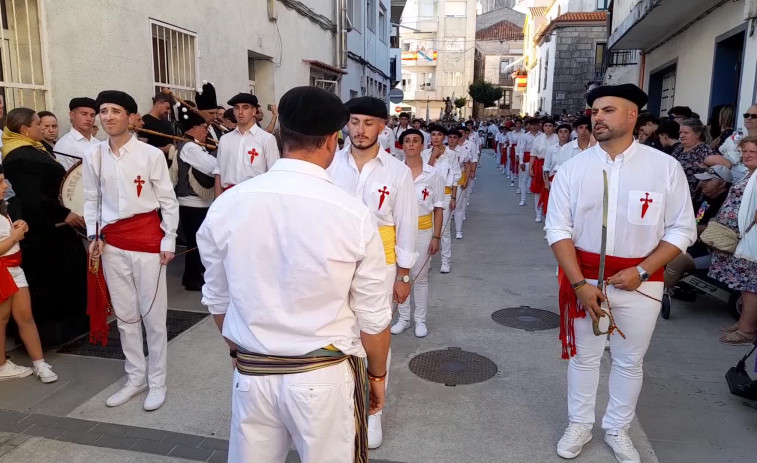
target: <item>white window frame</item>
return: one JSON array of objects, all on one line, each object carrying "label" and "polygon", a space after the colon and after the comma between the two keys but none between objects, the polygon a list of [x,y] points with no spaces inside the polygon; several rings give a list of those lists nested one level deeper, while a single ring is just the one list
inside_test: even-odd
[{"label": "white window frame", "polygon": [[389,26],[387,20],[387,10],[383,5],[379,5],[379,10],[378,24],[379,32],[379,39],[382,43],[386,44],[388,41]]},{"label": "white window frame", "polygon": [[360,32],[362,31],[362,5],[365,0],[347,0],[347,13],[348,19],[354,30]]},{"label": "white window frame", "polygon": [[[444,13],[446,17],[467,17],[467,2],[463,1],[447,1],[444,6]],[[450,11],[447,9],[453,6],[454,4],[454,8],[458,8],[462,7],[463,8],[462,12],[456,11]]]},{"label": "white window frame", "polygon": [[[154,19],[150,19],[150,23],[151,69],[154,89],[167,88],[180,97],[186,99],[193,99],[199,82],[198,76],[199,62],[199,46],[197,33]],[[154,44],[154,31],[162,33],[158,38],[164,41],[163,48],[166,63],[171,63],[166,79],[162,78],[162,70],[158,68],[159,74],[156,74]],[[182,58],[181,63],[173,63],[169,50],[173,52],[174,33],[176,36],[176,48],[178,52],[180,46],[184,55],[190,50],[194,54],[188,58]],[[184,74],[182,78],[174,80],[171,76],[171,72]],[[192,38],[189,45],[184,38],[179,40],[180,34]],[[159,80],[166,80],[170,82],[163,82]],[[158,75],[158,81],[154,78]]]},{"label": "white window frame", "polygon": [[376,15],[377,9],[376,4],[376,0],[365,0],[366,8],[366,25],[368,30],[375,32],[376,26],[376,19],[377,19]]}]

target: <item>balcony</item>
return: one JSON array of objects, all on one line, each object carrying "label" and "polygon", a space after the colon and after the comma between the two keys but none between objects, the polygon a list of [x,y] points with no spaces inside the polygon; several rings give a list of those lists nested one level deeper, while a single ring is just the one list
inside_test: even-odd
[{"label": "balcony", "polygon": [[438,31],[439,27],[439,21],[438,17],[419,17],[414,22],[413,27],[419,31],[416,32],[425,33],[434,33]]},{"label": "balcony", "polygon": [[596,63],[594,69],[594,76],[593,80],[601,82],[603,81],[607,70],[607,63],[601,62],[600,63]]},{"label": "balcony", "polygon": [[498,85],[504,87],[514,87],[515,85],[515,81],[511,74],[500,74],[499,82]]},{"label": "balcony", "polygon": [[607,55],[608,65],[609,67],[616,66],[621,66],[634,65],[638,64],[639,60],[639,54],[638,50],[610,50]]}]

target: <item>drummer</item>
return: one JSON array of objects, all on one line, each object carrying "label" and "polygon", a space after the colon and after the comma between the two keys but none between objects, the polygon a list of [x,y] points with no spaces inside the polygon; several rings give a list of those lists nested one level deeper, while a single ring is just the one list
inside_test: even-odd
[{"label": "drummer", "polygon": [[92,131],[96,115],[96,107],[94,99],[87,97],[72,98],[69,104],[71,128],[70,131],[61,137],[54,146],[55,157],[58,161],[67,171],[82,159],[84,155],[92,145],[96,144],[99,141],[92,135]]}]

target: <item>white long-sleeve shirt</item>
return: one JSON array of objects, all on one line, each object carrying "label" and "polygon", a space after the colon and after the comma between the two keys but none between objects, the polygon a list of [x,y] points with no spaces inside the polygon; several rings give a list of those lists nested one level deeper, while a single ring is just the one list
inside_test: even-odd
[{"label": "white long-sleeve shirt", "polygon": [[545,160],[544,171],[554,175],[560,166],[573,157],[582,152],[576,139],[561,146],[559,145],[554,145],[547,151],[547,155]]},{"label": "white long-sleeve shirt", "polygon": [[[213,156],[204,148],[194,142],[187,142],[182,148],[179,154],[181,160],[185,162],[195,169],[204,174],[212,177],[217,168],[217,159]],[[177,198],[180,206],[197,207],[205,208],[210,206],[211,202],[205,200],[197,196],[186,196]]]},{"label": "white long-sleeve shirt", "polygon": [[72,155],[77,157],[68,157],[56,153],[55,158],[67,171],[81,160],[76,158],[83,158],[86,153],[95,145],[101,142],[93,136],[88,139],[75,129],[71,127],[70,131],[63,135],[55,144],[53,149],[58,152]]},{"label": "white long-sleeve shirt", "polygon": [[202,302],[212,314],[225,314],[223,336],[248,351],[268,355],[297,356],[331,345],[349,355],[366,356],[360,340],[360,331],[377,335],[387,327],[391,319],[391,311],[384,284],[388,274],[382,243],[370,211],[363,204],[334,185],[325,170],[309,162],[282,158],[265,174],[230,190],[215,200],[197,235],[198,248],[206,270]]},{"label": "white long-sleeve shirt", "polygon": [[214,173],[220,175],[221,186],[225,188],[236,185],[256,176],[267,172],[279,158],[279,152],[275,137],[254,124],[251,128],[243,134],[237,128],[222,136],[218,143],[217,152],[217,158],[218,166]]},{"label": "white long-sleeve shirt", "polygon": [[408,269],[412,268],[418,255],[415,251],[415,240],[417,232],[417,219],[418,215],[411,171],[405,164],[380,149],[376,157],[365,164],[359,172],[349,147],[338,152],[327,170],[334,183],[349,194],[361,200],[373,214],[378,227],[385,226],[394,226],[396,237],[395,249],[397,265]]},{"label": "white long-sleeve shirt", "polygon": [[[445,152],[437,159],[436,159],[433,166],[444,180],[445,186],[450,187],[456,186],[462,175],[460,167],[460,163],[457,158],[458,154],[447,146],[445,146]],[[429,148],[421,153],[424,163],[428,164],[434,148]]]},{"label": "white long-sleeve shirt", "polygon": [[[385,127],[378,137],[378,141],[382,149],[390,153],[393,148],[394,150],[395,143],[394,134],[393,130],[388,127]],[[347,137],[345,142],[351,138]],[[344,145],[347,146],[347,144]]]},{"label": "white long-sleeve shirt", "polygon": [[422,171],[420,175],[414,179],[414,188],[417,201],[419,217],[433,213],[434,208],[444,208],[444,180],[436,168],[424,162]]},{"label": "white long-sleeve shirt", "polygon": [[101,229],[106,225],[140,214],[160,209],[162,217],[161,227],[165,234],[160,247],[161,251],[174,252],[177,226],[179,221],[178,204],[168,170],[164,155],[159,149],[140,141],[133,135],[128,142],[121,147],[117,153],[112,152],[108,140],[96,144],[85,154],[83,162],[84,212],[88,236],[95,235],[98,216],[98,196],[101,190]]},{"label": "white long-sleeve shirt", "polygon": [[559,139],[558,134],[554,133],[548,137],[545,133],[540,133],[535,139],[533,143],[532,155],[542,159],[546,158],[547,151],[550,147],[559,143]]},{"label": "white long-sleeve shirt", "polygon": [[516,153],[522,161],[524,153],[528,152],[533,154],[533,149],[536,138],[540,133],[538,131],[536,135],[530,132],[527,132],[520,136],[518,140],[518,144],[516,148]]},{"label": "white long-sleeve shirt", "polygon": [[549,245],[564,239],[571,239],[577,248],[594,253],[600,253],[603,206],[603,170],[607,171],[609,200],[607,228],[607,255],[625,258],[637,258],[649,256],[662,239],[684,251],[697,239],[695,216],[685,174],[680,164],[673,158],[657,150],[635,142],[613,161],[599,145],[589,148],[566,162],[560,167],[551,186],[549,204],[545,227]]},{"label": "white long-sleeve shirt", "polygon": [[522,129],[519,131],[514,130],[506,134],[506,142],[508,146],[516,146],[516,153],[517,151],[517,147],[520,143],[520,138],[526,133]]}]

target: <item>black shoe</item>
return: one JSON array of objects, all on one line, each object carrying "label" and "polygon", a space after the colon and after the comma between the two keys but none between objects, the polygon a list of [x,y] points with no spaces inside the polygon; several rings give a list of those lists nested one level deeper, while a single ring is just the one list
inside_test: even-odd
[{"label": "black shoe", "polygon": [[197,292],[202,291],[202,289],[203,285],[201,284],[199,285],[186,285],[184,286],[186,291],[193,291]]}]

